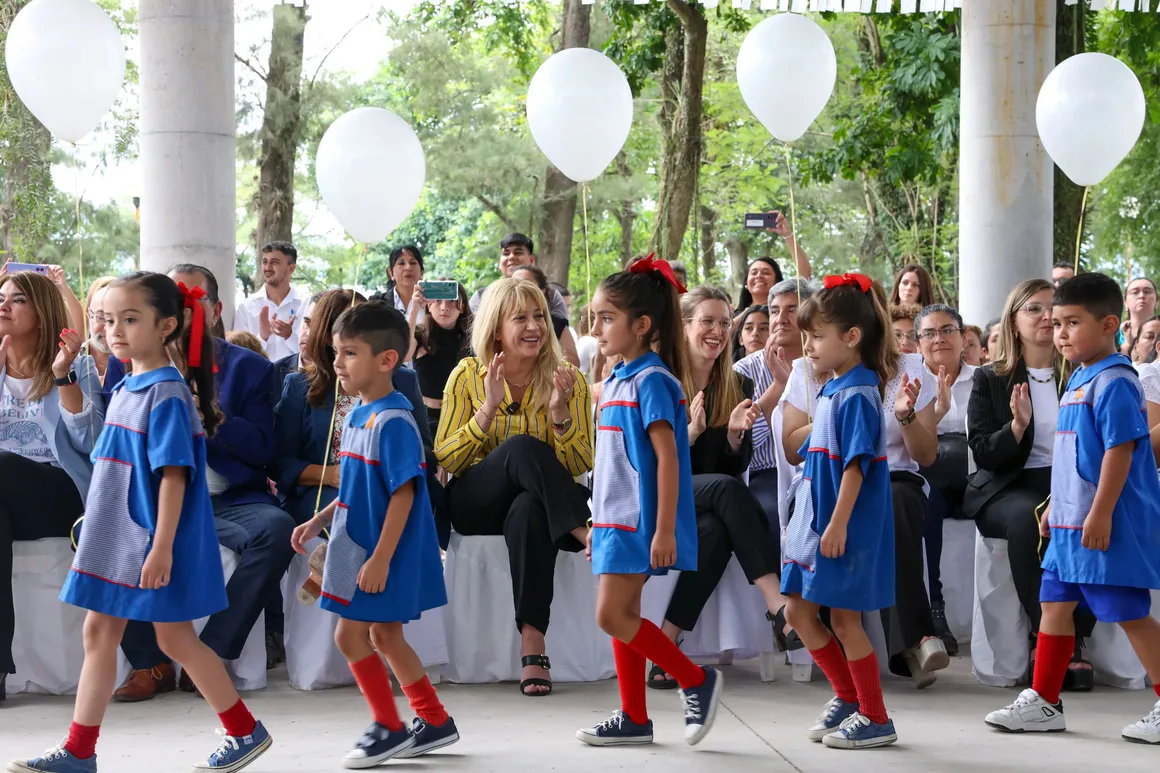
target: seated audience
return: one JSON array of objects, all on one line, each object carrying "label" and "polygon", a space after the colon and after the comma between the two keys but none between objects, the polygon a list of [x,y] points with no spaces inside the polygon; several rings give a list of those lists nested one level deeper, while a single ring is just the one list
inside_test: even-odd
[{"label": "seated audience", "polygon": [[934,304],[934,283],[926,269],[919,265],[912,263],[906,265],[897,273],[889,299],[891,307],[907,305],[913,305],[920,308]]},{"label": "seated audience", "polygon": [[[775,621],[775,632],[784,649],[785,599],[780,592],[780,530],[776,525],[771,529],[769,518],[741,478],[750,463],[752,450],[752,426],[761,409],[753,404],[753,381],[733,370],[728,336],[732,317],[728,296],[718,288],[702,286],[680,296],[689,369],[685,392],[693,396],[689,403],[689,443],[698,531],[697,571],[680,573],[662,625],[663,632],[676,643],[682,632],[692,629],[735,554],[748,581],[759,588]],[[676,681],[655,664],[647,678],[650,688],[675,689]]]},{"label": "seated audience", "polygon": [[225,340],[235,346],[249,350],[267,359],[269,359],[260,339],[255,335],[247,331],[239,330],[234,330],[226,334]]},{"label": "seated audience", "polygon": [[0,701],[4,700],[6,675],[16,672],[11,652],[15,626],[12,580],[13,542],[68,537],[75,521],[82,515],[92,474],[90,454],[103,425],[104,404],[100,396],[100,380],[92,357],[79,354],[84,337],[71,326],[66,304],[54,283],[39,273],[24,271],[4,274],[0,288],[0,380],[0,450]]},{"label": "seated audience", "polygon": [[923,467],[920,472],[929,484],[929,505],[924,534],[930,604],[936,632],[952,656],[958,653],[958,642],[950,632],[946,617],[940,567],[942,551],[943,520],[947,518],[963,518],[962,503],[968,475],[966,432],[967,403],[970,397],[975,367],[964,362],[964,325],[958,312],[942,303],[923,308],[915,321],[917,338],[926,368],[939,380],[935,409],[937,419],[938,455],[933,464]]},{"label": "seated audience", "polygon": [[670,267],[677,281],[683,286],[688,287],[688,272],[686,266],[680,262],[670,262]]},{"label": "seated audience", "polygon": [[985,364],[985,351],[982,344],[983,338],[983,330],[976,325],[965,325],[963,335],[963,362],[975,367]]},{"label": "seated audience", "polygon": [[994,319],[987,323],[983,330],[982,342],[984,351],[984,364],[993,361],[998,342],[999,333],[1001,328],[999,319]]},{"label": "seated audience", "polygon": [[1160,318],[1154,317],[1142,323],[1135,339],[1130,344],[1130,358],[1133,364],[1151,363],[1156,360],[1158,335],[1160,335]]},{"label": "seated audience", "polygon": [[517,630],[521,630],[521,659],[524,669],[520,690],[526,695],[540,695],[552,691],[544,638],[550,619],[556,551],[580,552],[587,538],[589,491],[573,479],[590,471],[593,464],[592,410],[587,382],[575,367],[565,363],[558,343],[549,331],[549,309],[543,294],[531,283],[502,278],[488,288],[472,329],[473,356],[461,361],[446,384],[435,449],[440,465],[455,477],[448,484],[448,500],[453,528],[462,535],[504,535],[508,546]]},{"label": "seated audience", "polygon": [[1158,299],[1156,285],[1152,280],[1146,277],[1139,277],[1130,281],[1125,292],[1125,301],[1128,315],[1121,327],[1123,341],[1121,345],[1121,353],[1130,356],[1133,343],[1139,336],[1143,325],[1149,320],[1155,318]]},{"label": "seated audience", "polygon": [[[570,329],[568,317],[552,313],[551,318],[553,331],[559,341],[566,360],[578,368],[580,363],[575,340]],[[547,298],[552,291],[545,273],[533,264],[516,269],[512,274],[512,278],[531,282],[536,285]]]},{"label": "seated audience", "polygon": [[[240,555],[237,566],[227,585],[228,608],[210,617],[199,638],[224,660],[237,660],[258,617],[266,610],[267,647],[271,660],[280,657],[281,609],[280,582],[294,554],[289,542],[295,523],[279,506],[269,489],[267,468],[274,456],[274,421],[270,387],[274,365],[257,354],[215,338],[216,393],[224,421],[207,441],[207,477],[220,544]],[[114,696],[116,700],[130,702],[150,699],[158,692],[172,691],[175,683],[173,666],[157,645],[152,624],[129,622],[121,645],[134,671]],[[207,268],[190,264],[178,264],[168,273],[172,279],[205,294],[199,301],[210,323],[219,321],[221,313],[217,279]],[[105,387],[106,394],[121,380],[126,366],[114,357],[110,361]],[[184,672],[177,686],[188,693],[196,688]],[[176,347],[172,353],[180,369],[185,354]]]},{"label": "seated audience", "polygon": [[[973,518],[982,537],[1007,540],[1012,579],[1018,598],[1029,620],[1033,643],[1040,624],[1041,539],[1037,511],[1051,493],[1051,472],[1062,375],[1062,359],[1054,348],[1052,315],[1053,285],[1043,279],[1021,281],[1009,294],[998,326],[998,342],[991,351],[991,362],[974,373],[967,419],[968,442],[977,471],[970,477],[963,503],[965,517]],[[1082,660],[1079,642],[1092,633],[1095,620],[1089,612],[1075,612],[1077,645],[1068,686],[1090,689],[1093,678],[1090,665]]]},{"label": "seated audience", "polygon": [[745,310],[736,319],[734,323],[734,331],[730,341],[732,357],[734,362],[739,361],[750,354],[763,350],[769,337],[770,328],[769,307],[764,305],[754,305]]},{"label": "seated audience", "polygon": [[81,354],[92,357],[102,383],[104,379],[110,354],[110,350],[106,342],[105,331],[106,324],[103,308],[103,301],[106,289],[115,278],[110,276],[97,278],[90,286],[86,299],[86,310],[88,323],[87,332],[88,337],[82,347]]},{"label": "seated audience", "polygon": [[444,389],[452,372],[462,359],[471,355],[471,328],[473,319],[465,289],[458,284],[458,301],[441,300],[428,302],[426,322],[416,330],[416,347],[413,361],[428,416],[432,437],[436,432],[440,418]]},{"label": "seated audience", "polygon": [[[500,243],[501,254],[498,267],[503,278],[510,278],[515,270],[522,266],[535,265],[534,242],[524,234],[514,232],[504,237]],[[547,294],[550,314],[568,318],[568,309],[563,299],[557,291],[553,290]],[[476,291],[470,298],[469,305],[473,314],[478,314],[480,304],[484,294],[488,288],[484,287]]]},{"label": "seated audience", "polygon": [[1052,283],[1054,287],[1058,287],[1061,282],[1074,276],[1074,262],[1061,261],[1054,263],[1052,270]]},{"label": "seated audience", "polygon": [[[298,254],[294,245],[288,242],[277,241],[264,244],[261,253],[261,271],[264,279],[262,287],[238,306],[233,328],[250,332],[258,337],[271,360],[275,361],[296,353],[302,317],[307,296],[305,290],[291,281],[296,268]],[[224,338],[223,328],[214,330],[215,337]],[[221,322],[219,316],[214,325]]]},{"label": "seated audience", "polygon": [[586,304],[581,310],[581,315],[578,325],[579,336],[576,342],[577,354],[580,361],[580,369],[591,384],[598,380],[594,376],[594,360],[598,353],[598,345],[596,340],[591,334],[593,323],[590,306]]},{"label": "seated audience", "polygon": [[904,354],[915,354],[919,351],[915,334],[914,321],[922,307],[914,304],[898,304],[890,307],[894,337],[900,352]]},{"label": "seated audience", "polygon": [[315,293],[304,306],[299,330],[298,345],[298,351],[273,362],[274,370],[273,397],[272,402],[275,406],[281,398],[283,384],[286,376],[300,369],[309,335],[310,323],[314,308],[322,293]]}]

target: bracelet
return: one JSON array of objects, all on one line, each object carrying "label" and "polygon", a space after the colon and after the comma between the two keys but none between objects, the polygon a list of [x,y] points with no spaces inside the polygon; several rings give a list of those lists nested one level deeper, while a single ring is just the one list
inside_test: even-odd
[{"label": "bracelet", "polygon": [[917,417],[916,411],[912,408],[907,416],[898,420],[901,426],[907,426],[914,422]]},{"label": "bracelet", "polygon": [[592,530],[593,524],[593,518],[590,516],[587,520],[587,527]]}]

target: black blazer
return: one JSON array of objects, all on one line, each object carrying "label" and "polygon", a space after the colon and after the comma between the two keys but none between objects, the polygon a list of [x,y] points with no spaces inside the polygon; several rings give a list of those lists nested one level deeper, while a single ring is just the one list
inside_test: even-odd
[{"label": "black blazer", "polygon": [[[969,477],[963,504],[964,516],[974,518],[990,500],[1017,479],[1023,470],[1034,444],[1034,421],[1027,427],[1021,442],[1017,442],[1011,429],[1012,416],[1010,401],[1014,386],[1028,382],[1027,367],[1020,359],[1013,372],[1005,377],[995,373],[993,365],[989,364],[975,370],[967,417],[968,443],[978,470]],[[1058,374],[1055,383],[1058,389]]]},{"label": "black blazer", "polygon": [[[691,470],[694,475],[703,474],[720,474],[736,477],[740,476],[748,468],[752,453],[752,431],[746,432],[737,452],[733,452],[728,444],[727,427],[707,427],[690,449]],[[741,380],[741,390],[745,399],[753,399],[754,386],[750,379],[739,374],[734,375]],[[707,398],[705,405],[706,416],[711,415],[713,407]]]}]

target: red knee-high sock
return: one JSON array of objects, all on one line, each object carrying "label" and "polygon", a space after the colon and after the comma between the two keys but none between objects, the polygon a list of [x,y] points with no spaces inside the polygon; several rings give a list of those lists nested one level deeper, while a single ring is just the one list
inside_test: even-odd
[{"label": "red knee-high sock", "polygon": [[662,668],[676,680],[683,690],[701,686],[705,680],[705,671],[695,664],[651,621],[642,619],[641,626],[636,635],[628,645],[638,653]]},{"label": "red knee-high sock", "polygon": [[836,637],[831,636],[827,644],[822,648],[809,651],[815,662],[829,681],[837,697],[841,700],[848,703],[857,703],[859,697],[845,656]]},{"label": "red knee-high sock", "polygon": [[632,722],[638,725],[646,724],[648,720],[646,704],[645,657],[627,644],[613,637],[612,645],[623,712]]},{"label": "red knee-high sock", "polygon": [[448,714],[429,678],[424,676],[421,680],[410,685],[404,685],[402,688],[409,701],[411,707],[417,716],[432,726],[443,726],[449,718]]},{"label": "red knee-high sock", "polygon": [[243,737],[251,734],[256,726],[256,720],[240,698],[236,704],[226,711],[218,715],[227,734],[234,737]]},{"label": "red knee-high sock", "polygon": [[374,653],[358,662],[350,664],[351,670],[371,709],[374,721],[392,731],[400,730],[403,726],[398,715],[387,670],[378,653]]},{"label": "red knee-high sock", "polygon": [[1044,700],[1053,705],[1059,702],[1059,696],[1068,667],[1074,653],[1075,636],[1071,635],[1065,636],[1046,634],[1041,631],[1037,637],[1036,656],[1032,683],[1032,687]]},{"label": "red knee-high sock", "polygon": [[84,726],[73,722],[69,728],[68,737],[64,747],[69,752],[77,759],[87,759],[95,755],[95,749],[101,726]]},{"label": "red knee-high sock", "polygon": [[880,676],[879,664],[875,652],[871,651],[869,655],[859,660],[848,661],[848,669],[856,690],[859,707],[859,712],[877,724],[885,724],[888,718],[884,704]]}]

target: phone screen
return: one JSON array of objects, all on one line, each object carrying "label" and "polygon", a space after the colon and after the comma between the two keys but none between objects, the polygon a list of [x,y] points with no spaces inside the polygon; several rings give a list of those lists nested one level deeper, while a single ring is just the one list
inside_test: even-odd
[{"label": "phone screen", "polygon": [[47,274],[47,266],[43,264],[29,264],[25,263],[9,262],[6,267],[8,273],[13,273],[21,271],[30,271],[42,274]]},{"label": "phone screen", "polygon": [[453,281],[419,281],[419,285],[427,301],[452,300],[458,300],[459,296],[459,287],[457,282]]}]

